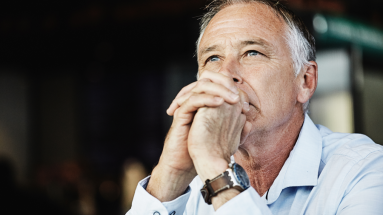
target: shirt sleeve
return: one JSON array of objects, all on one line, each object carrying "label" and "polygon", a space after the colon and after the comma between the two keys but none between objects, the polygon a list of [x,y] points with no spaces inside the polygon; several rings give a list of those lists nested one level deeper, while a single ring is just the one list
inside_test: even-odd
[{"label": "shirt sleeve", "polygon": [[215,213],[215,215],[230,215],[234,214],[249,215],[255,215],[253,214],[262,215],[272,215],[272,214],[265,201],[261,198],[252,186],[245,191],[241,193],[227,202],[218,209]]},{"label": "shirt sleeve", "polygon": [[368,173],[361,176],[356,184],[352,187],[351,191],[344,196],[338,210],[337,214],[340,215],[360,215],[358,214],[375,215],[382,214],[383,210],[382,198],[383,194],[383,172],[377,171],[373,171]]},{"label": "shirt sleeve", "polygon": [[146,188],[150,178],[150,175],[148,177],[139,182],[137,186],[133,200],[131,209],[127,213],[126,215],[140,215],[144,214],[151,215],[166,215],[179,214],[183,214],[187,203],[190,196],[191,190],[189,186],[184,194],[172,201],[168,202],[161,202],[156,198],[149,194],[146,190]]}]

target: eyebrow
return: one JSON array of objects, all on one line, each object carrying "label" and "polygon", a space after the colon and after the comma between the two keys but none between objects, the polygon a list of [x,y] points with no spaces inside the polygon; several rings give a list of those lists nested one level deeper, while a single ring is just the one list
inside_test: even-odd
[{"label": "eyebrow", "polygon": [[209,52],[214,51],[218,49],[218,46],[217,45],[213,45],[213,46],[208,47],[202,50],[199,55],[201,56]]},{"label": "eyebrow", "polygon": [[[240,42],[240,46],[245,47],[243,46],[254,45],[258,45],[262,46],[268,50],[270,49],[270,44],[263,39],[259,38],[255,39],[254,39],[242,41]],[[202,50],[199,54],[201,56],[209,52],[215,51],[219,49],[219,46],[217,45],[212,45],[214,46],[210,46]]]},{"label": "eyebrow", "polygon": [[[240,43],[242,47],[250,45],[257,45],[261,46],[265,48],[265,51],[270,53],[273,52],[272,46],[274,46],[265,40],[261,38],[257,38],[255,39],[254,39],[243,41]],[[266,54],[265,52],[264,54]]]},{"label": "eyebrow", "polygon": [[267,42],[262,39],[259,39],[255,40],[250,40],[242,41],[241,44],[243,46],[251,45],[255,45],[268,46]]}]

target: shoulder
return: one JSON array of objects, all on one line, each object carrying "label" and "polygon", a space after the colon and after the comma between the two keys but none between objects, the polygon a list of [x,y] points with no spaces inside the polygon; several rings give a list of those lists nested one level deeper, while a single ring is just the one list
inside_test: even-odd
[{"label": "shoulder", "polygon": [[346,133],[341,133],[333,132],[324,126],[316,125],[322,137],[322,150],[321,163],[319,171],[319,174],[322,175],[322,171],[335,173],[339,176],[343,175],[349,177],[355,177],[353,176],[368,174],[372,172],[378,172],[383,173],[383,146],[377,144],[367,136],[362,134]]},{"label": "shoulder", "polygon": [[[372,202],[371,199],[375,199],[380,195],[383,188],[383,147],[377,144],[365,135],[360,134],[340,133],[333,132],[325,127],[316,125],[322,137],[322,153],[321,162],[318,174],[318,182],[311,194],[311,202],[317,203],[309,205],[308,211],[319,211],[323,209],[334,214],[338,211],[343,210],[351,205],[354,209],[357,206],[368,205]],[[359,196],[365,196],[362,198]]]},{"label": "shoulder", "polygon": [[335,157],[345,159],[356,163],[362,160],[366,160],[383,159],[383,146],[377,144],[367,136],[362,134],[348,133],[341,133],[333,132],[327,128],[318,124],[317,127],[322,136],[322,161],[326,164]]}]

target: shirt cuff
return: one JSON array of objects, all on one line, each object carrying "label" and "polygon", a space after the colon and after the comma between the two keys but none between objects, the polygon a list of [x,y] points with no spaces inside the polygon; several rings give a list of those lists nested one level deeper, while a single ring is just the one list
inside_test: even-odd
[{"label": "shirt cuff", "polygon": [[261,198],[255,190],[254,188],[250,187],[249,188],[233,198],[220,207],[216,212],[215,215],[224,215],[241,214],[245,215],[249,214],[255,214],[270,215],[272,214],[266,203],[266,201],[262,199]]},{"label": "shirt cuff", "polygon": [[166,208],[169,212],[169,215],[181,215],[184,213],[186,206],[187,203],[191,193],[190,185],[188,187],[184,194],[177,198],[171,201],[162,203]]},{"label": "shirt cuff", "polygon": [[150,175],[144,179],[140,181],[136,189],[133,201],[131,210],[132,214],[155,214],[166,215],[172,215],[174,214],[179,215],[183,214],[187,203],[191,193],[190,187],[188,187],[184,194],[174,200],[167,202],[162,203],[156,198],[149,194],[146,190],[146,188],[150,178]]}]

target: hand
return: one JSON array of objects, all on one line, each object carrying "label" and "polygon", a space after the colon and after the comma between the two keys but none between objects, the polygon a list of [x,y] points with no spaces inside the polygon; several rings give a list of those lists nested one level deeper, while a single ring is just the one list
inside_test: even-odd
[{"label": "hand", "polygon": [[207,179],[212,179],[226,170],[230,161],[230,156],[234,154],[238,149],[240,143],[244,141],[251,129],[252,124],[246,120],[245,113],[249,110],[247,94],[240,90],[241,102],[234,104],[225,103],[217,107],[206,107],[200,108],[194,118],[193,124],[190,129],[188,140],[188,145],[189,153],[192,159],[198,174],[204,182]]},{"label": "hand", "polygon": [[[202,107],[217,107],[221,105],[225,102],[232,104],[239,102],[239,92],[232,78],[219,73],[207,71],[203,73],[199,81],[193,83],[183,88],[172,103],[167,111],[168,115],[174,115],[173,122],[165,141],[164,150],[159,163],[167,166],[174,170],[184,172],[191,172],[194,170],[194,166],[188,152],[187,145],[189,130],[195,114],[198,109]],[[182,108],[178,108],[182,105]]]},{"label": "hand", "polygon": [[187,144],[190,127],[197,110],[202,107],[217,107],[226,102],[233,105],[239,101],[238,91],[232,78],[219,73],[209,72],[204,72],[199,81],[193,83],[183,88],[172,103],[167,111],[168,115],[174,115],[173,122],[165,141],[164,148],[159,163],[152,172],[152,176],[146,190],[161,201],[169,201],[175,199],[184,192],[190,182],[196,175],[196,173],[192,159],[190,158]]},{"label": "hand", "polygon": [[[241,91],[240,90],[241,102],[232,105],[225,103],[218,107],[213,108],[209,107],[200,108],[194,118],[194,120],[189,133],[188,144],[189,153],[192,159],[197,172],[203,183],[207,179],[212,179],[226,170],[230,161],[230,156],[234,154],[238,149],[239,145],[245,141],[252,127],[252,124],[246,120],[245,112],[246,114],[249,110],[247,94]],[[212,203],[215,210],[216,210],[228,201],[236,196],[240,193],[237,189],[231,188],[218,193],[218,195],[212,198]]]},{"label": "hand", "polygon": [[[236,104],[239,100],[239,91],[232,78],[229,73],[225,75],[220,73],[205,71],[201,76],[199,80],[183,88],[171,104],[167,111],[168,115],[174,115],[173,123],[166,139],[164,149],[170,149],[168,150],[164,150],[162,158],[175,158],[171,160],[166,159],[166,163],[171,166],[172,169],[189,171],[194,170],[194,165],[189,155],[187,147],[187,142],[190,126],[197,110],[202,107],[217,107],[221,105],[225,102],[229,104]],[[248,108],[248,104],[243,111],[246,112]],[[183,108],[179,107],[183,104]]]}]

